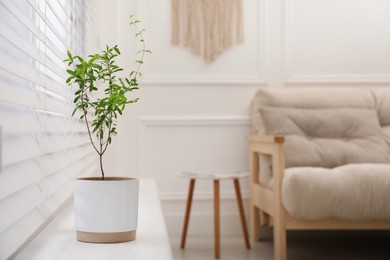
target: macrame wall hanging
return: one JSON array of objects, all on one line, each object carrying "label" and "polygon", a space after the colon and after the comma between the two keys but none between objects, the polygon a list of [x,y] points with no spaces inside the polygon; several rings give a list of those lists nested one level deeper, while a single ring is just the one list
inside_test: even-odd
[{"label": "macrame wall hanging", "polygon": [[177,45],[182,45],[198,55],[202,55],[206,63],[210,63],[214,61],[216,57],[234,44],[243,42],[244,38],[243,31],[243,0],[172,0],[172,44]]}]

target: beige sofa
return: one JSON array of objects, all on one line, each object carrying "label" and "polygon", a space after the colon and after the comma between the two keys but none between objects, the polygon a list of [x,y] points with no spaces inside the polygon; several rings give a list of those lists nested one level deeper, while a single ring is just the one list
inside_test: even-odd
[{"label": "beige sofa", "polygon": [[286,259],[286,230],[325,229],[390,229],[390,89],[337,88],[331,87],[286,88],[262,88],[256,93],[252,107],[252,121],[253,133],[249,136],[251,184],[250,202],[251,236],[252,240],[260,240],[259,225],[274,226],[274,249],[275,259],[280,260]]}]

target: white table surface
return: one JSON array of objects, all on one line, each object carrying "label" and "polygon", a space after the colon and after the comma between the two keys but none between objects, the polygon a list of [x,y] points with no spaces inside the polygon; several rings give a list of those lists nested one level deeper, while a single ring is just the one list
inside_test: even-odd
[{"label": "white table surface", "polygon": [[14,259],[58,260],[63,259],[97,260],[104,259],[112,260],[117,259],[146,260],[172,260],[172,252],[159,198],[156,184],[153,179],[140,179],[139,209],[137,235],[136,240],[124,243],[110,244],[96,244],[79,242],[76,238],[76,232],[74,226],[73,203],[68,204],[41,233],[19,254]]}]

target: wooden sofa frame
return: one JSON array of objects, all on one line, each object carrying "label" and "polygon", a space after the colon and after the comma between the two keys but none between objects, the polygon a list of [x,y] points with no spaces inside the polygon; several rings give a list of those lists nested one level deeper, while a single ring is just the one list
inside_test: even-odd
[{"label": "wooden sofa frame", "polygon": [[[250,170],[250,236],[253,241],[261,240],[261,235],[259,230],[260,226],[269,226],[273,225],[274,241],[274,260],[285,260],[287,256],[286,246],[286,230],[322,230],[326,229],[333,230],[363,229],[367,230],[390,229],[390,221],[344,221],[333,218],[313,221],[296,219],[287,212],[282,204],[281,197],[282,182],[285,168],[284,136],[264,136],[257,134],[253,134],[247,137],[249,142]],[[272,159],[273,188],[266,187],[259,182],[260,177],[259,166],[259,154],[271,155]]]}]

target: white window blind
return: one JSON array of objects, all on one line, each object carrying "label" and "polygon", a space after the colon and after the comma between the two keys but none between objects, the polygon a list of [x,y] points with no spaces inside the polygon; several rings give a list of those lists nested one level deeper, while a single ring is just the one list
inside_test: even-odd
[{"label": "white window blind", "polygon": [[97,169],[96,156],[91,148],[83,122],[70,116],[73,110],[73,90],[65,84],[66,76],[66,65],[63,61],[66,57],[66,49],[76,54],[84,55],[91,49],[96,48],[95,14],[96,2],[77,0],[0,0],[0,100],[1,153],[0,192],[0,259],[5,259],[12,255],[72,194],[72,180],[78,176],[92,175]]}]

